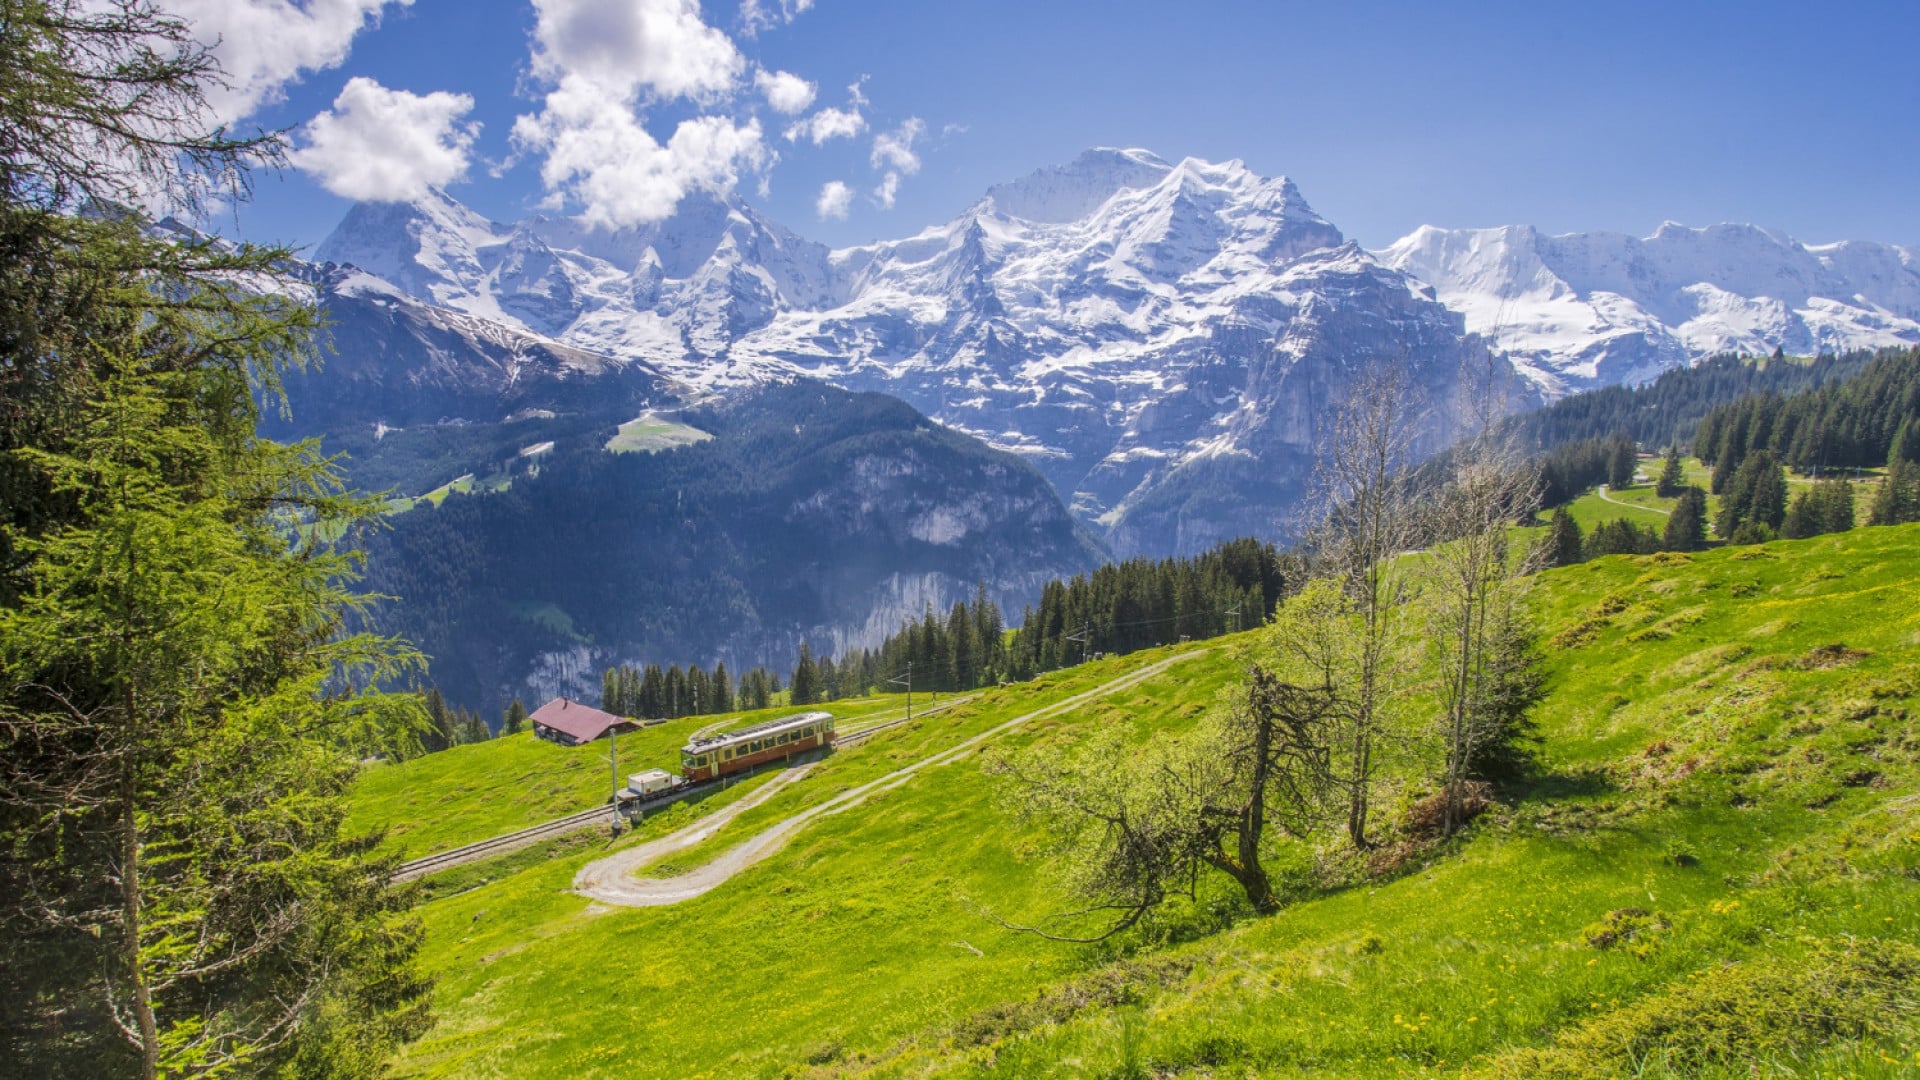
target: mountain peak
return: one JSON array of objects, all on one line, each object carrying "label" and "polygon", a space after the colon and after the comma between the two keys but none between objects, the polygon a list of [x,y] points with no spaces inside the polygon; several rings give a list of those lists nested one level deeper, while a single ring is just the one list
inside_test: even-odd
[{"label": "mountain peak", "polygon": [[1042,168],[1022,178],[990,187],[983,203],[1002,215],[1041,224],[1062,224],[1083,218],[1122,190],[1150,187],[1160,182],[1176,167],[1147,150],[1099,147],[1087,150],[1067,164]]}]

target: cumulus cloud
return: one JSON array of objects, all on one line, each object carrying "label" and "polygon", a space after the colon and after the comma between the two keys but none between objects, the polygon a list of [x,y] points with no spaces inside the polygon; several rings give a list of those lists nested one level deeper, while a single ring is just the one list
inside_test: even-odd
[{"label": "cumulus cloud", "polygon": [[355,35],[374,22],[387,7],[408,7],[413,0],[310,0],[302,5],[283,0],[169,0],[165,9],[189,23],[196,38],[211,48],[221,64],[228,86],[211,88],[207,103],[219,122],[234,122],[279,99],[284,87],[307,73],[330,69],[345,61]]},{"label": "cumulus cloud", "polygon": [[865,117],[856,109],[843,109],[827,107],[785,129],[785,138],[791,142],[805,137],[817,146],[836,138],[850,138],[858,135],[868,127]]},{"label": "cumulus cloud", "polygon": [[745,60],[727,35],[703,22],[697,0],[534,0],[536,17],[533,71],[537,77],[554,82],[570,78],[590,82],[605,92],[625,98],[642,91],[661,98],[710,98],[730,90],[745,68]]},{"label": "cumulus cloud", "polygon": [[872,194],[883,208],[891,209],[895,204],[902,176],[916,173],[922,164],[912,145],[925,133],[925,123],[917,117],[910,117],[896,129],[876,135],[870,153],[870,165],[877,170],[885,170],[885,175]]},{"label": "cumulus cloud", "polygon": [[461,126],[458,122],[472,110],[475,101],[468,95],[440,91],[422,95],[387,88],[364,76],[350,79],[329,110],[321,112],[303,127],[298,145],[289,156],[290,163],[314,176],[327,190],[347,198],[371,201],[405,201],[420,198],[432,187],[445,185],[465,175],[478,124]]},{"label": "cumulus cloud", "polygon": [[682,121],[663,145],[645,126],[642,110],[648,103],[684,98],[707,104],[728,100],[738,89],[747,64],[728,36],[702,22],[698,0],[536,0],[532,74],[548,86],[539,113],[518,116],[511,133],[516,150],[542,156],[541,173],[550,205],[577,204],[587,225],[615,229],[658,221],[671,216],[686,193],[698,187],[731,189],[743,172],[764,170],[770,159],[759,122],[706,114]]},{"label": "cumulus cloud", "polygon": [[591,81],[569,78],[548,95],[541,113],[518,117],[512,134],[517,146],[544,155],[540,177],[550,192],[576,200],[587,225],[614,229],[662,220],[672,215],[681,199],[695,187],[732,188],[742,172],[763,168],[768,156],[757,119],[738,124],[724,116],[702,116],[682,121],[665,145],[654,139],[628,104],[608,97]]},{"label": "cumulus cloud", "polygon": [[824,184],[815,202],[816,213],[820,219],[825,220],[830,218],[843,220],[847,217],[854,192],[850,186],[842,181],[834,180]]},{"label": "cumulus cloud", "polygon": [[741,0],[739,20],[743,32],[750,37],[757,35],[760,31],[786,25],[813,6],[813,0]]},{"label": "cumulus cloud", "polygon": [[790,72],[759,70],[755,76],[755,84],[773,109],[781,113],[792,114],[802,112],[812,104],[816,94],[816,85]]},{"label": "cumulus cloud", "polygon": [[925,123],[917,117],[910,117],[893,131],[879,134],[874,139],[870,155],[870,162],[873,168],[887,168],[903,174],[910,175],[918,171],[922,162],[912,148],[914,142],[925,133]]}]

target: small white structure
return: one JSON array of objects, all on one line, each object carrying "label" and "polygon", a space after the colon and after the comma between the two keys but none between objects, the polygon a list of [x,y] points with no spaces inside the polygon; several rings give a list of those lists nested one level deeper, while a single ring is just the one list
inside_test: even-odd
[{"label": "small white structure", "polygon": [[675,785],[677,778],[662,769],[652,769],[629,775],[628,790],[639,796],[644,796],[667,790]]}]

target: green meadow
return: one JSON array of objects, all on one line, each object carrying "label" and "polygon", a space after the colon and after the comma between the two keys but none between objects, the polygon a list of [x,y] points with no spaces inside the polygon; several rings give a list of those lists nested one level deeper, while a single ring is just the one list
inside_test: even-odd
[{"label": "green meadow", "polygon": [[[621,786],[629,774],[654,767],[678,772],[681,748],[693,732],[718,725],[738,727],[793,711],[784,705],[756,712],[678,718],[619,737],[615,747],[604,741],[581,747],[564,747],[535,737],[530,730],[402,762],[371,764],[356,782],[347,826],[354,831],[384,830],[381,851],[394,851],[415,858],[522,829],[609,802],[616,775]],[[905,695],[879,695],[835,704],[842,727],[890,719],[902,711]],[[617,770],[610,754],[618,752]]]},{"label": "green meadow", "polygon": [[663,419],[650,413],[619,425],[614,436],[603,447],[610,452],[655,452],[695,444],[712,438],[712,434],[685,424]]},{"label": "green meadow", "polygon": [[[1920,1077],[1920,529],[1912,525],[1701,553],[1608,558],[1543,574],[1535,594],[1549,680],[1536,771],[1451,843],[1393,834],[1365,861],[1334,844],[1275,843],[1272,857],[1291,902],[1259,918],[1212,880],[1141,929],[1096,947],[1059,943],[1004,928],[1066,909],[1034,835],[1013,824],[974,752],[804,827],[778,853],[704,896],[662,909],[609,908],[568,890],[577,868],[612,849],[687,823],[738,793],[661,812],[631,835],[471,869],[420,908],[436,990],[434,1028],[394,1066],[402,1077],[1219,1077],[1467,1075],[1497,1077]],[[471,839],[580,807],[607,783],[604,746],[565,751],[523,736],[368,771],[354,820],[388,825],[409,851]],[[844,750],[652,876],[682,872],[804,807],[1181,651],[1175,648],[1110,659],[981,694],[966,704]],[[1193,723],[1234,680],[1261,632],[1181,648],[1191,654],[1137,685],[1001,735],[1006,750],[1118,729],[1135,746]],[[679,720],[632,741],[635,764],[664,764],[691,725]],[[1392,778],[1383,802],[1394,819],[1427,789],[1411,764]]]}]

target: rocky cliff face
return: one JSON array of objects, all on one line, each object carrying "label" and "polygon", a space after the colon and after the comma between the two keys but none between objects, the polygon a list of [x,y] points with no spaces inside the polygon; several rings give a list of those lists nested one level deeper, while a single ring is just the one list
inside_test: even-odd
[{"label": "rocky cliff face", "polygon": [[510,226],[486,222],[441,194],[414,207],[357,207],[318,254],[376,273],[415,299],[543,336],[618,364],[641,364],[689,384],[717,390],[799,375],[896,395],[946,424],[1028,458],[1119,553],[1194,551],[1244,531],[1272,535],[1301,489],[1327,404],[1343,395],[1350,372],[1366,362],[1403,363],[1434,400],[1429,438],[1443,440],[1462,366],[1498,366],[1428,289],[1344,239],[1285,178],[1260,178],[1239,163],[1167,162],[1145,151],[1103,149],[995,188],[958,219],[908,239],[830,252],[779,227],[731,196],[699,196],[663,225],[608,235],[540,217]]},{"label": "rocky cliff face", "polygon": [[387,629],[404,634],[433,658],[432,675],[452,699],[496,710],[512,697],[535,698],[563,692],[593,700],[602,668],[628,662],[727,664],[737,672],[761,663],[786,671],[802,639],[828,655],[877,644],[906,618],[944,610],[985,581],[998,601],[1017,611],[1047,579],[1092,569],[1104,555],[1040,475],[1022,460],[935,424],[896,400],[805,381],[752,388],[677,415],[714,437],[669,453],[610,454],[563,443],[544,458],[537,475],[520,474],[504,492],[449,497],[441,506],[401,513],[370,547],[368,588],[402,599],[386,609]]},{"label": "rocky cliff face", "polygon": [[344,435],[360,429],[412,428],[420,425],[493,423],[532,410],[626,419],[645,407],[675,401],[681,388],[645,361],[619,361],[569,345],[517,325],[418,300],[388,282],[353,267],[319,263],[301,268],[327,318],[320,367],[288,376],[291,416],[268,415],[263,429],[274,436]]}]

